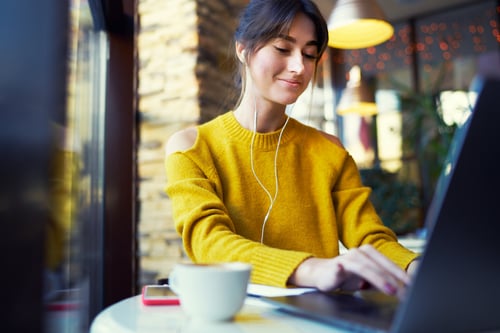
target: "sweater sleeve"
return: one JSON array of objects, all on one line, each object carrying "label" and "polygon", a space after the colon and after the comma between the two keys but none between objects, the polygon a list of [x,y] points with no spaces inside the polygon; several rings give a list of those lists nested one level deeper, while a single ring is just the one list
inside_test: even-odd
[{"label": "sweater sleeve", "polygon": [[358,247],[364,244],[371,244],[382,253],[403,269],[406,269],[410,262],[415,259],[418,255],[402,246],[397,240],[396,234],[382,222],[375,210],[369,198],[372,190],[368,187],[363,186],[359,172],[355,163],[351,156],[347,155],[342,171],[332,194],[336,209],[337,219],[339,223],[339,236],[341,241],[347,248]]},{"label": "sweater sleeve", "polygon": [[236,261],[248,262],[253,266],[251,281],[257,283],[285,287],[289,277],[300,263],[312,255],[308,253],[272,248],[242,237],[235,232],[235,228],[222,200],[223,195],[217,183],[215,172],[205,166],[201,168],[196,162],[183,153],[177,152],[167,157],[166,162],[167,185],[166,191],[172,201],[173,213],[176,230],[181,236],[186,254],[195,262],[206,263]]}]

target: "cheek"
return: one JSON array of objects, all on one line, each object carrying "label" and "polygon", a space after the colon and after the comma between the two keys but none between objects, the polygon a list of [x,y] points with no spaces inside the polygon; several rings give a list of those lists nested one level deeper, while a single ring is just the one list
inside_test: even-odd
[{"label": "cheek", "polygon": [[260,56],[254,64],[255,74],[262,80],[269,80],[277,74],[283,70],[283,65],[278,61],[277,61],[271,57]]},{"label": "cheek", "polygon": [[316,63],[311,61],[306,60],[306,61],[304,64],[305,68],[304,75],[311,79],[314,73],[316,67]]}]

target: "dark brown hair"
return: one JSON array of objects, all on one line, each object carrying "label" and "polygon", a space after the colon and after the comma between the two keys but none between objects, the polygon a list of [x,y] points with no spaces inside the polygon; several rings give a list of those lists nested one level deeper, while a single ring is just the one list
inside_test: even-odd
[{"label": "dark brown hair", "polygon": [[[234,36],[235,42],[237,41],[245,46],[245,54],[246,60],[261,47],[271,40],[279,36],[288,34],[292,22],[297,14],[302,13],[306,15],[314,24],[316,36],[318,44],[318,56],[316,61],[316,65],[326,49],[328,42],[328,33],[326,21],[317,7],[315,3],[310,0],[251,0],[242,13],[239,23]],[[245,83],[244,72],[240,64],[236,76],[236,83],[241,92],[237,105],[239,104]],[[316,76],[316,71],[315,69],[314,80]]]}]

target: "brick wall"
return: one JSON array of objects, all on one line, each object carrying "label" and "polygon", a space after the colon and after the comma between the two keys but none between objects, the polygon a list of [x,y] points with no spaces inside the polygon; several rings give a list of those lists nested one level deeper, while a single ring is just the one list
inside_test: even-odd
[{"label": "brick wall", "polygon": [[157,278],[167,276],[174,264],[184,258],[181,241],[174,228],[171,213],[170,202],[164,191],[166,181],[164,169],[164,144],[172,133],[182,128],[206,121],[225,111],[234,104],[236,93],[233,88],[233,76],[232,39],[239,11],[247,0],[140,0],[138,5],[140,26],[137,38],[139,63],[138,92],[139,133],[138,164],[139,214],[138,218],[139,268],[140,272],[139,285],[155,282]]}]

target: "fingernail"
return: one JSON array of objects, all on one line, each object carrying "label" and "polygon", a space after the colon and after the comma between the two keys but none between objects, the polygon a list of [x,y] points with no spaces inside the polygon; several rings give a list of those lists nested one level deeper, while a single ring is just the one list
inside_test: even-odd
[{"label": "fingernail", "polygon": [[384,291],[389,294],[391,295],[395,295],[397,292],[397,288],[391,284],[389,283],[385,283],[384,286]]}]

